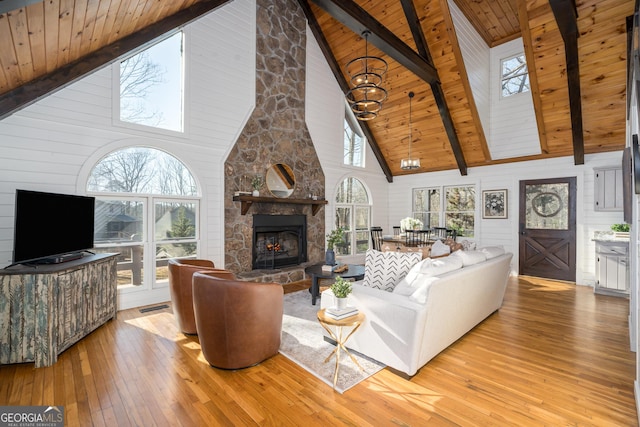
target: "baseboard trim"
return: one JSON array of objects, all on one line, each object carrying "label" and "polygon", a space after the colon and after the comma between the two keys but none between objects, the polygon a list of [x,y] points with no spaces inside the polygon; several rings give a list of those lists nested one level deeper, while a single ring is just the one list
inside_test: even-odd
[{"label": "baseboard trim", "polygon": [[635,393],[634,394],[636,405],[637,415],[638,419],[638,423],[640,426],[640,385],[638,381],[634,381],[634,389]]}]

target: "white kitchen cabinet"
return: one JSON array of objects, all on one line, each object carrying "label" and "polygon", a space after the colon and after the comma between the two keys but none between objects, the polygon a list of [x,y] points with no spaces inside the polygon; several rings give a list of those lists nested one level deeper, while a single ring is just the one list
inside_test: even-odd
[{"label": "white kitchen cabinet", "polygon": [[621,295],[626,296],[629,292],[629,281],[628,242],[624,241],[596,241],[596,284],[594,290],[597,293],[612,295]]},{"label": "white kitchen cabinet", "polygon": [[623,178],[621,165],[617,167],[594,168],[594,183],[595,185],[594,194],[595,211],[623,211]]}]

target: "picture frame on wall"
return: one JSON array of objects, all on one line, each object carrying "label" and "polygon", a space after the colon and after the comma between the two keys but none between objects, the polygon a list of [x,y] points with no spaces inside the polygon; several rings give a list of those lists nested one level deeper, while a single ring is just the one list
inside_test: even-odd
[{"label": "picture frame on wall", "polygon": [[485,219],[503,219],[507,218],[508,206],[508,194],[507,189],[501,189],[497,190],[486,190],[482,191],[482,217]]}]

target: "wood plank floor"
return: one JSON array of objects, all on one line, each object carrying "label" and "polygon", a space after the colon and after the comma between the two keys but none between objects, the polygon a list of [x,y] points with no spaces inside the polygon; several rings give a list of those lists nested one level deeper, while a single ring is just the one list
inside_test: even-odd
[{"label": "wood plank floor", "polygon": [[502,308],[420,370],[410,381],[385,369],[341,395],[280,354],[257,366],[239,371],[225,371],[212,368],[203,360],[196,337],[186,337],[178,332],[170,309],[141,313],[137,308],[120,312],[116,321],[111,321],[63,353],[54,366],[36,369],[30,364],[0,366],[0,405],[64,405],[67,426],[212,426],[219,425],[310,426],[421,426],[425,425],[496,426],[635,426],[637,421],[633,389],[636,356],[630,351],[627,326],[628,304],[627,299],[597,295],[589,288],[525,277],[511,278]]}]

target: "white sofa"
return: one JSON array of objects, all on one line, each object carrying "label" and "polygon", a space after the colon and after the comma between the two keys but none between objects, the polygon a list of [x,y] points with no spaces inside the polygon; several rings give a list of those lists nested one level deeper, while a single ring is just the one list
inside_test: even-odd
[{"label": "white sofa", "polygon": [[[355,282],[349,298],[349,304],[355,306],[367,316],[361,328],[348,340],[347,347],[385,364],[390,367],[412,376],[431,359],[501,307],[510,271],[512,253],[503,253],[469,266],[466,259],[465,266],[432,278],[422,275],[413,281],[414,296],[363,286],[363,281]],[[334,305],[334,297],[330,290],[322,292],[321,307],[326,308]],[[454,261],[454,257],[461,258],[455,253],[441,260]],[[460,255],[465,259],[472,255],[468,252]],[[440,261],[428,259],[422,262],[435,262]],[[419,267],[414,265],[412,271]]]}]

